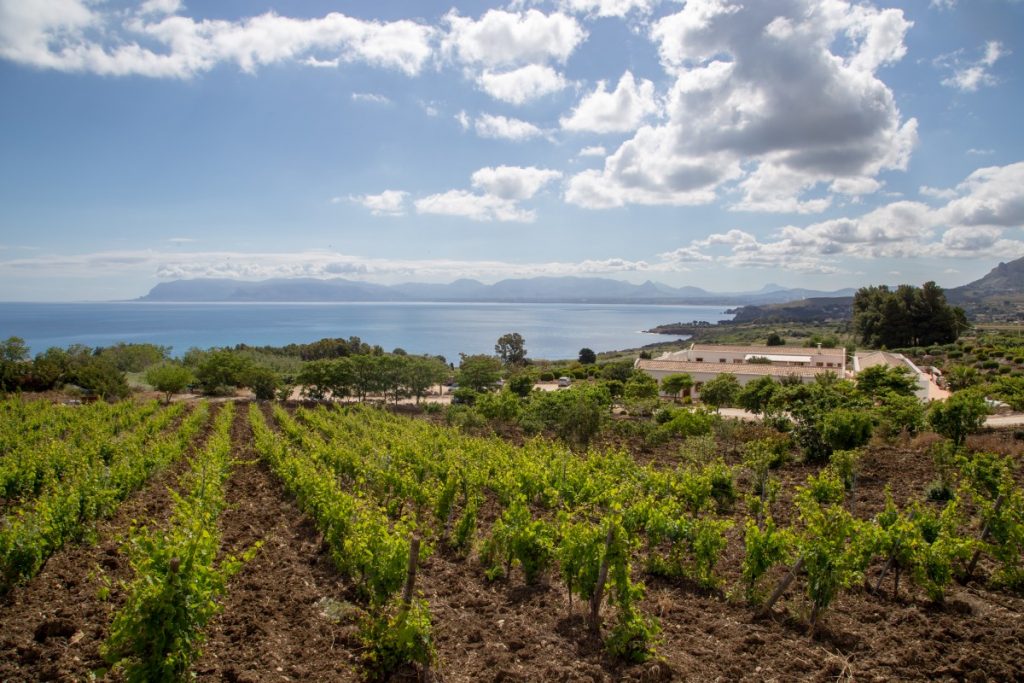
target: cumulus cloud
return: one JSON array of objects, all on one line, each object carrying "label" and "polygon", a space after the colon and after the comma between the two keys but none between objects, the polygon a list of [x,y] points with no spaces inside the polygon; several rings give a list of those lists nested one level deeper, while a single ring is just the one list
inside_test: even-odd
[{"label": "cumulus cloud", "polygon": [[462,16],[454,9],[444,18],[449,30],[441,42],[442,53],[464,64],[479,65],[488,68],[504,68],[545,63],[550,61],[565,62],[579,44],[585,40],[587,33],[574,18],[562,13],[545,14],[535,9],[519,12],[490,9],[478,20]]},{"label": "cumulus cloud", "polygon": [[607,159],[603,171],[584,171],[568,181],[566,199],[583,207],[598,208],[634,203],[679,205],[714,202],[725,185],[738,181],[741,195],[733,208],[759,211],[814,212],[828,207],[828,197],[805,196],[819,188],[841,190],[862,189],[884,169],[904,169],[917,139],[917,120],[902,120],[891,89],[876,76],[878,68],[899,60],[905,54],[904,35],[911,25],[900,10],[885,10],[841,0],[825,3],[808,0],[744,3],[733,0],[691,0],[680,11],[655,21],[650,32],[665,70],[676,79],[668,93],[665,123],[642,126]]},{"label": "cumulus cloud", "polygon": [[859,216],[830,219],[801,227],[790,225],[779,228],[768,239],[760,239],[747,231],[737,230],[714,234],[659,256],[667,261],[713,259],[717,262],[739,267],[781,268],[821,273],[838,271],[844,259],[896,258],[930,256],[944,258],[1015,258],[1024,254],[1024,242],[1007,236],[1007,231],[1024,228],[1024,161],[1006,166],[979,168],[953,190],[938,190],[922,186],[921,193],[934,199],[944,200],[946,204],[936,207],[913,201],[897,201],[878,207]]},{"label": "cumulus cloud", "polygon": [[352,199],[366,208],[375,216],[384,216],[397,217],[405,214],[405,204],[408,193],[404,191],[390,190],[374,195],[370,194],[353,197]]},{"label": "cumulus cloud", "polygon": [[532,64],[514,70],[503,72],[484,71],[477,77],[477,82],[481,89],[495,99],[517,105],[521,105],[562,90],[567,86],[566,78],[549,66]]},{"label": "cumulus cloud", "polygon": [[543,135],[543,131],[533,124],[522,120],[498,115],[483,114],[475,119],[474,128],[478,136],[485,138],[502,139],[514,141],[522,141]]},{"label": "cumulus cloud", "polygon": [[629,132],[637,129],[646,118],[658,112],[659,108],[655,98],[654,84],[648,80],[636,81],[631,71],[626,71],[620,79],[615,89],[609,92],[604,81],[600,81],[594,91],[584,97],[570,115],[563,117],[560,121],[562,128],[568,130],[601,133]]},{"label": "cumulus cloud", "polygon": [[936,64],[952,71],[951,75],[941,81],[943,85],[957,89],[963,92],[973,92],[983,87],[997,85],[998,79],[990,73],[990,68],[1001,58],[1009,54],[1000,41],[990,41],[985,44],[981,57],[975,60],[964,62],[961,51],[942,56],[936,60]]},{"label": "cumulus cloud", "polygon": [[558,171],[533,167],[522,167],[501,166],[494,168],[488,167],[480,169],[473,174],[471,179],[473,187],[481,190],[487,194],[510,200],[523,200],[531,198],[545,185],[552,181],[562,177],[562,173]]},{"label": "cumulus cloud", "polygon": [[335,12],[309,19],[280,16],[272,12],[236,21],[195,19],[182,15],[182,4],[173,0],[150,0],[134,11],[105,10],[105,5],[84,0],[50,0],[46,2],[22,2],[3,0],[0,4],[0,57],[40,68],[118,76],[135,75],[154,77],[187,78],[209,71],[222,63],[232,63],[248,73],[262,66],[291,60],[321,67],[354,61],[417,75],[433,54],[434,28],[406,20],[390,22],[366,21]]},{"label": "cumulus cloud", "polygon": [[414,202],[418,213],[456,216],[478,221],[533,222],[536,218],[535,212],[520,207],[519,202],[533,198],[543,186],[561,177],[561,173],[553,170],[530,167],[499,166],[481,168],[472,175],[471,182],[478,193],[456,189],[422,198]]},{"label": "cumulus cloud", "polygon": [[607,149],[603,146],[588,146],[583,148],[579,151],[577,156],[581,158],[588,157],[603,157],[607,155]]},{"label": "cumulus cloud", "polygon": [[644,15],[650,14],[654,7],[660,4],[661,0],[563,0],[561,6],[567,11],[600,17],[624,17],[634,12]]}]

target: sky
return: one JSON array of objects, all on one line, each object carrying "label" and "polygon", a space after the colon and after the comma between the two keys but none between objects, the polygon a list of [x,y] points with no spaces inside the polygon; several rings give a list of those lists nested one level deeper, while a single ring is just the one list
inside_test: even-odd
[{"label": "sky", "polygon": [[1024,3],[1020,0],[513,0],[506,2],[251,0],[0,0],[0,301],[112,300],[139,297],[159,282],[183,278],[337,277],[383,283],[571,275],[699,286],[712,291],[753,291],[768,283],[828,290],[872,284],[935,281],[948,288],[977,279],[1000,262],[1024,256]]}]

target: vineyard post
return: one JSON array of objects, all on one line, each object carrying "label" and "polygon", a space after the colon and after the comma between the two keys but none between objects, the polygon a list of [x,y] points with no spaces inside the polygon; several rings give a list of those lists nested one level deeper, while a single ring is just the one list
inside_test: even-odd
[{"label": "vineyard post", "polygon": [[604,556],[601,563],[593,596],[591,598],[590,628],[594,633],[600,633],[600,609],[603,598],[604,587],[607,580],[610,550],[614,539],[614,527],[610,525],[607,533]]},{"label": "vineyard post", "polygon": [[420,539],[414,535],[410,540],[409,557],[406,581],[403,594],[403,609],[409,609],[412,600],[416,576]]},{"label": "vineyard post", "polygon": [[[987,521],[982,529],[979,541],[984,542],[987,538],[989,534],[990,521],[998,514],[1004,499],[1004,494],[1000,493],[997,497],[993,507],[992,516],[989,521]],[[964,576],[961,582],[965,584],[970,581],[977,564],[980,558],[981,550],[979,547],[975,551],[968,565]]]},{"label": "vineyard post", "polygon": [[801,556],[793,566],[790,571],[780,582],[773,593],[760,612],[760,616],[768,615],[774,605],[781,597],[791,584],[802,567],[805,560]]}]

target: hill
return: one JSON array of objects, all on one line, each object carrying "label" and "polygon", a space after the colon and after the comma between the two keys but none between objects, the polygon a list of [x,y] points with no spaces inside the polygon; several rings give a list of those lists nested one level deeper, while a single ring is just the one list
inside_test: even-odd
[{"label": "hill", "polygon": [[509,278],[490,285],[466,278],[447,284],[409,283],[387,286],[335,278],[329,279],[300,278],[247,281],[220,279],[177,280],[156,285],[139,301],[182,302],[343,302],[404,301],[548,303],[645,303],[734,306],[748,304],[764,304],[784,302],[816,296],[852,294],[852,289],[829,293],[803,289],[786,289],[771,285],[755,292],[716,293],[692,286],[674,287],[650,281],[638,284],[607,278],[570,277]]},{"label": "hill", "polygon": [[946,297],[950,303],[963,307],[970,317],[977,320],[993,320],[1020,319],[1024,314],[1024,257],[1007,263],[1000,263],[982,278],[962,286],[946,290]]}]

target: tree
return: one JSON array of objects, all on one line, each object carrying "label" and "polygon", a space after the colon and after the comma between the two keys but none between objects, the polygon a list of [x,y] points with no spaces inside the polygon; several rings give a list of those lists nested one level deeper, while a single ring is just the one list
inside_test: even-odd
[{"label": "tree", "polygon": [[459,386],[478,391],[486,391],[492,388],[500,378],[501,362],[495,357],[484,355],[471,355],[461,354],[458,378]]},{"label": "tree", "polygon": [[502,335],[498,340],[495,346],[495,352],[506,366],[511,366],[524,365],[526,358],[525,339],[518,332],[513,332]]},{"label": "tree", "polygon": [[251,389],[258,400],[273,400],[276,396],[279,381],[277,375],[270,368],[259,365],[254,365],[247,371],[245,379],[245,385]]},{"label": "tree", "polygon": [[584,347],[579,351],[578,360],[581,364],[588,365],[596,363],[597,358],[596,354],[592,349]]},{"label": "tree", "polygon": [[979,373],[974,367],[963,365],[955,365],[946,369],[945,378],[949,389],[953,391],[958,391],[971,386],[977,383],[979,378]]},{"label": "tree", "polygon": [[731,373],[723,373],[703,385],[700,389],[700,398],[702,402],[718,409],[724,406],[729,406],[735,403],[741,388],[735,375]]},{"label": "tree", "polygon": [[657,380],[643,372],[636,373],[626,382],[624,390],[624,398],[629,401],[652,399],[658,399],[658,385]]},{"label": "tree", "polygon": [[181,393],[195,378],[189,369],[177,364],[167,363],[153,366],[146,371],[145,381],[156,390],[165,394],[165,403],[169,403],[172,395],[176,393]]},{"label": "tree", "polygon": [[661,381],[661,390],[666,393],[672,395],[674,399],[678,399],[679,394],[689,389],[693,386],[693,381],[692,376],[686,373],[677,373],[665,376]]},{"label": "tree", "polygon": [[13,336],[0,343],[0,391],[13,391],[19,387],[25,370],[23,366],[29,355],[29,350],[22,338]]},{"label": "tree", "polygon": [[148,343],[134,343],[130,344],[122,342],[109,347],[96,350],[96,354],[109,358],[119,370],[126,372],[140,372],[149,367],[167,359],[171,348]]},{"label": "tree", "polygon": [[892,291],[885,285],[861,288],[854,296],[853,307],[854,330],[862,342],[868,346],[894,348],[952,343],[967,326],[964,310],[948,305],[942,289],[933,282],[926,282],[920,289],[910,285],[901,285]]},{"label": "tree", "polygon": [[767,412],[775,395],[779,391],[780,385],[768,376],[763,376],[749,383],[738,393],[736,402],[743,409],[753,413],[762,415]]},{"label": "tree", "polygon": [[958,392],[945,401],[937,401],[932,404],[928,417],[929,424],[934,431],[950,439],[956,447],[961,446],[968,435],[981,429],[989,412],[982,395],[972,392]]},{"label": "tree", "polygon": [[410,357],[406,365],[406,375],[405,380],[411,395],[415,397],[417,404],[433,386],[442,383],[448,375],[448,367],[438,359],[434,357],[420,356],[422,357]]},{"label": "tree", "polygon": [[107,357],[91,356],[78,356],[71,370],[71,381],[87,391],[103,399],[122,398],[128,396],[131,392],[124,375]]},{"label": "tree", "polygon": [[912,396],[918,387],[915,379],[907,368],[901,367],[890,367],[883,365],[877,365],[865,369],[858,373],[856,380],[858,389],[868,396],[875,398],[880,396],[886,392],[907,396]]},{"label": "tree", "polygon": [[218,349],[210,352],[200,359],[195,373],[205,392],[210,393],[223,392],[233,388],[244,386],[247,373],[251,365],[250,361],[239,354],[226,349]]},{"label": "tree", "polygon": [[766,344],[769,346],[781,346],[785,345],[785,341],[777,332],[773,332],[768,335]]},{"label": "tree", "polygon": [[508,381],[508,389],[513,393],[523,398],[529,396],[533,389],[534,385],[534,378],[528,374],[524,373],[519,373],[510,377]]}]

